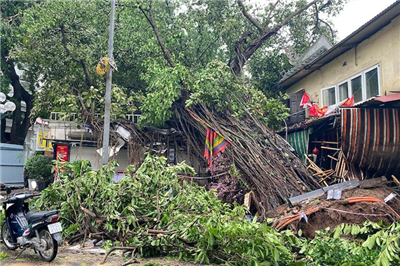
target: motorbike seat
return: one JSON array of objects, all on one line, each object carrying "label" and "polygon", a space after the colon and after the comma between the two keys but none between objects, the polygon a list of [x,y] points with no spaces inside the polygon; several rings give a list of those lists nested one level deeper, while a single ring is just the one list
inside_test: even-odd
[{"label": "motorbike seat", "polygon": [[33,223],[34,222],[40,220],[44,218],[52,215],[57,214],[57,211],[42,211],[38,212],[30,211],[25,214],[27,215],[25,215],[29,222]]}]

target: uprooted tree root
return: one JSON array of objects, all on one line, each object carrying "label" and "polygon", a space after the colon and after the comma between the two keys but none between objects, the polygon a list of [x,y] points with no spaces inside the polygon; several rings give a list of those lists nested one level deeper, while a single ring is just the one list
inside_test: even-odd
[{"label": "uprooted tree root", "polygon": [[[216,114],[209,108],[203,104],[199,104],[193,110],[194,114],[206,123],[202,123],[196,119],[184,108],[176,106],[174,113],[174,118],[169,122],[182,133],[181,137],[187,149],[189,159],[191,154],[199,158],[203,157],[207,127],[210,126],[217,130],[222,136],[231,142],[231,146],[225,150],[230,160],[240,172],[242,180],[254,194],[256,202],[256,207],[262,221],[265,217],[266,212],[282,204],[286,203],[288,198],[322,187],[308,171],[301,160],[294,154],[292,149],[286,141],[269,128],[255,115],[244,108],[244,116],[238,119],[229,114]],[[139,129],[136,125],[122,119],[112,120],[115,125],[120,125],[132,133],[128,144],[130,159],[130,163],[138,165],[141,157],[140,153],[145,151],[146,143],[150,144],[150,151],[154,142],[163,142],[168,143],[168,137],[161,134],[150,133],[144,129]],[[84,120],[89,122],[100,137],[102,134],[103,122],[85,109],[82,114]],[[115,132],[111,138],[116,144],[118,137]]]},{"label": "uprooted tree root", "polygon": [[[256,207],[260,216],[261,220],[263,220],[267,211],[285,203],[287,199],[313,189],[320,188],[320,184],[310,175],[299,158],[293,154],[290,147],[286,141],[277,135],[255,116],[246,110],[246,117],[241,119],[229,115],[223,116],[214,114],[205,106],[200,104],[196,109],[198,117],[212,125],[221,135],[229,140],[232,144],[226,151],[229,158],[240,171],[242,179],[254,193],[257,202]],[[205,139],[207,127],[193,118],[184,108],[174,110],[177,117],[176,125],[186,136],[188,140],[188,145],[192,145],[195,151],[197,147],[202,147]],[[200,157],[204,150],[197,150]]]},{"label": "uprooted tree root", "polygon": [[[343,192],[343,200],[326,200],[326,195],[322,196],[318,199],[306,202],[298,203],[290,209],[288,206],[283,206],[277,209],[274,214],[272,211],[269,215],[273,215],[274,219],[272,226],[278,230],[288,228],[293,229],[296,234],[300,228],[305,236],[313,238],[315,235],[315,231],[329,227],[331,230],[340,224],[361,224],[366,221],[392,223],[396,221],[400,221],[400,199],[397,197],[386,203],[382,200],[388,195],[394,191],[388,187],[379,187],[377,188],[363,189],[357,188]],[[374,197],[368,196],[373,195]]]}]

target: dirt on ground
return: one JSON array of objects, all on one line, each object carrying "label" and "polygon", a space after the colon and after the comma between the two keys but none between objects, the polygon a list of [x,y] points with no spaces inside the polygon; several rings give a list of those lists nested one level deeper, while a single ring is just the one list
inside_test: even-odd
[{"label": "dirt on ground", "polygon": [[[2,261],[0,261],[0,266],[50,266],[48,265],[65,266],[120,266],[130,260],[123,257],[121,253],[115,252],[115,255],[110,255],[105,263],[101,264],[104,258],[104,255],[92,254],[67,250],[67,247],[60,247],[57,256],[54,261],[49,263],[42,260],[39,254],[37,254],[31,249],[27,249],[16,261],[15,258],[19,253],[19,249],[15,250],[16,251],[7,250],[3,244],[1,244],[1,253],[7,255],[2,255]],[[141,263],[135,263],[130,265],[150,265],[186,266],[194,266],[200,264],[197,264],[181,261],[177,259],[164,257],[160,257],[156,258],[146,258],[138,259]]]},{"label": "dirt on ground", "polygon": [[[299,203],[289,207],[288,205],[281,206],[270,213],[270,218],[274,218],[273,226],[279,227],[279,223],[286,220],[290,217],[298,216],[303,212],[314,212],[307,215],[307,221],[304,219],[298,219],[281,228],[291,228],[296,232],[301,229],[304,236],[311,238],[315,237],[315,231],[329,227],[332,231],[337,226],[343,223],[350,224],[360,224],[368,220],[373,222],[377,222],[381,221],[385,223],[391,223],[399,219],[400,209],[400,202],[399,187],[390,187],[385,183],[367,180],[360,182],[360,187],[342,191],[342,195],[340,200],[327,200],[327,195],[325,194],[313,200]],[[348,199],[354,197],[372,197],[380,200],[380,202],[365,202],[349,203]],[[395,193],[396,197],[384,204],[384,200],[390,193]]]}]

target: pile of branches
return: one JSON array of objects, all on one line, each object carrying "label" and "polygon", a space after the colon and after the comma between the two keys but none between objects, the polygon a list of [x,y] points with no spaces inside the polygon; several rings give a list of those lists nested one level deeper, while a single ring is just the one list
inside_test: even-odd
[{"label": "pile of branches", "polygon": [[[293,152],[289,144],[272,130],[268,128],[259,117],[243,107],[243,115],[239,117],[234,117],[228,109],[225,114],[217,114],[202,103],[197,104],[193,110],[205,123],[200,122],[190,115],[188,111],[180,103],[175,106],[174,115],[175,119],[169,121],[170,125],[182,132],[183,137],[189,152],[202,159],[204,152],[204,145],[208,124],[212,127],[232,144],[226,151],[229,159],[241,173],[241,179],[254,194],[256,201],[255,207],[262,221],[265,217],[266,212],[282,204],[287,203],[289,198],[320,187],[320,185],[305,168],[302,162]],[[119,125],[131,132],[131,137],[128,145],[130,157],[130,163],[138,166],[147,145],[150,145],[149,150],[152,151],[152,144],[161,139],[145,129],[140,129],[134,124],[122,119],[117,119],[112,122],[114,126]],[[96,117],[85,108],[83,108],[82,115],[85,121],[90,121],[93,129],[98,135],[102,135],[103,121]],[[118,135],[114,132],[111,136],[111,143],[118,143]],[[160,142],[169,141],[165,139]]]},{"label": "pile of branches", "polygon": [[126,176],[118,182],[113,182],[113,162],[97,171],[91,171],[87,161],[78,161],[64,164],[60,180],[45,190],[35,203],[36,207],[42,209],[58,209],[62,220],[65,237],[70,244],[78,242],[85,243],[87,239],[95,239],[108,246],[113,246],[104,259],[113,251],[118,249],[131,253],[131,260],[124,265],[137,262],[136,256],[158,256],[168,254],[176,254],[183,258],[203,263],[216,262],[234,265],[247,265],[273,261],[282,266],[283,262],[293,260],[292,255],[286,247],[288,234],[282,235],[264,223],[251,222],[245,219],[245,211],[241,206],[232,207],[218,199],[214,190],[208,191],[196,184],[185,183],[178,174],[195,174],[192,168],[184,164],[169,167],[165,158],[148,155],[141,166],[136,171],[132,166],[127,169]]},{"label": "pile of branches", "polygon": [[[194,111],[202,120],[212,127],[232,144],[225,150],[229,159],[241,173],[240,178],[254,194],[256,201],[256,208],[261,220],[265,220],[265,214],[270,210],[288,202],[289,197],[296,196],[308,191],[320,188],[320,184],[315,180],[298,157],[294,154],[293,150],[287,142],[264,124],[257,116],[246,110],[244,117],[238,118],[228,114],[224,115],[216,114],[204,105],[199,103]],[[202,159],[204,152],[204,145],[207,129],[206,125],[193,118],[185,108],[180,107],[175,109],[175,120],[170,123],[180,131],[189,151],[197,157]],[[131,132],[131,138],[128,146],[130,153],[130,163],[138,165],[145,151],[146,143],[150,145],[156,141],[156,136],[150,134],[145,130],[141,130],[136,125],[122,119],[113,120],[113,124],[122,126]],[[91,122],[95,131],[101,133],[103,121],[90,115],[90,113],[84,113],[84,117]],[[111,137],[112,142],[117,143],[118,134],[114,133]]]},{"label": "pile of branches", "polygon": [[[303,163],[292,151],[291,147],[284,139],[277,135],[270,129],[259,119],[254,115],[244,109],[246,112],[245,116],[239,119],[230,115],[217,115],[209,110],[206,106],[199,104],[195,110],[196,114],[210,125],[225,138],[229,140],[232,144],[226,150],[228,157],[240,171],[242,179],[254,193],[258,203],[255,205],[261,218],[265,218],[266,212],[282,204],[287,203],[288,198],[301,194],[307,191],[316,189],[320,187],[318,183],[307,170]],[[193,118],[185,109],[176,109],[177,119],[177,127],[181,129],[185,134],[188,140],[188,145],[192,145],[193,150],[201,154],[203,153],[204,141],[206,136],[207,126]]]}]

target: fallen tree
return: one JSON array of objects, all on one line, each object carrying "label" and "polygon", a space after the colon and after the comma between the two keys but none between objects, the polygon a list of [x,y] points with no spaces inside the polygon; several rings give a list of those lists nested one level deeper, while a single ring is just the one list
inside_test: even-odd
[{"label": "fallen tree", "polygon": [[[189,154],[202,158],[204,154],[204,144],[208,128],[212,127],[223,137],[230,141],[231,145],[225,150],[230,161],[240,172],[240,178],[254,194],[257,210],[262,221],[267,211],[287,202],[289,198],[320,187],[320,185],[312,176],[287,142],[275,133],[272,128],[277,127],[285,115],[286,109],[279,100],[266,98],[263,94],[250,87],[240,84],[231,73],[228,66],[218,61],[214,61],[204,71],[198,73],[199,79],[198,84],[192,84],[192,95],[185,95],[185,101],[179,101],[173,105],[173,118],[168,120],[169,126],[177,129]],[[114,126],[121,125],[132,133],[128,145],[130,151],[136,151],[135,156],[131,156],[130,163],[139,165],[142,153],[146,144],[151,145],[156,142],[169,143],[168,137],[158,136],[146,132],[146,128],[141,129],[129,121],[120,119],[112,121]],[[164,88],[176,87],[168,79],[165,83],[165,76],[170,76],[175,69],[171,68],[166,71],[152,73],[150,84],[161,88],[153,96],[150,103],[161,101],[165,98],[164,94],[177,93]],[[82,111],[82,120],[90,124],[97,135],[101,136],[104,122],[89,111],[89,107],[85,106],[85,101],[81,99]],[[118,136],[117,132],[111,132],[113,142],[117,143]],[[184,72],[190,70],[183,68],[177,72]],[[214,94],[209,90],[217,90]],[[178,77],[174,82],[180,82]],[[146,114],[142,117],[146,121]],[[129,147],[136,145],[135,149]]]},{"label": "fallen tree", "polygon": [[[137,1],[117,3],[115,47],[115,60],[119,70],[113,74],[112,112],[121,118],[122,114],[136,112],[139,105],[142,124],[152,126],[167,123],[182,131],[189,151],[202,157],[206,128],[186,114],[185,107],[191,105],[191,109],[234,144],[227,152],[230,159],[241,172],[243,180],[254,193],[262,219],[266,211],[286,202],[288,198],[319,187],[281,139],[275,137],[269,118],[285,118],[286,111],[272,112],[268,102],[255,100],[261,92],[250,85],[242,70],[249,61],[258,62],[254,56],[257,52],[281,49],[279,32],[291,30],[284,39],[297,36],[289,45],[303,46],[299,52],[308,46],[308,40],[316,38],[327,29],[320,21],[321,13],[335,13],[343,1],[324,0],[302,1],[276,1],[265,5],[265,10],[250,7],[248,1]],[[104,79],[96,74],[94,66],[104,54],[104,44],[108,36],[105,30],[107,19],[98,13],[108,13],[108,5],[104,1],[76,2],[67,5],[61,1],[50,1],[37,4],[27,11],[24,26],[29,34],[29,42],[23,41],[17,55],[22,62],[27,64],[26,70],[41,74],[43,85],[35,109],[71,112],[81,112],[80,123],[91,126],[98,136],[102,136],[103,123],[96,118],[103,110]],[[129,123],[113,120],[112,125],[122,125],[131,131],[133,137],[129,143],[130,163],[139,165],[144,145],[152,145],[156,140]],[[277,70],[265,69],[277,75],[283,69],[283,65]],[[67,18],[58,18],[59,13],[65,14]],[[111,137],[115,144],[118,137]],[[254,109],[254,103],[261,103]],[[98,142],[101,147],[101,137]]]},{"label": "fallen tree", "polygon": [[149,256],[174,255],[184,259],[204,263],[216,262],[231,265],[332,265],[350,266],[375,264],[380,266],[393,265],[400,262],[398,251],[400,243],[400,223],[394,223],[387,226],[380,223],[368,222],[364,224],[341,225],[334,230],[325,229],[317,232],[313,240],[301,239],[302,232],[298,231],[298,237],[290,230],[278,232],[266,223],[258,223],[255,217],[251,222],[245,218],[246,210],[240,206],[224,204],[216,197],[214,189],[208,192],[202,187],[187,183],[179,177],[179,173],[187,175],[194,174],[193,169],[183,164],[175,166],[167,166],[165,157],[147,156],[142,165],[135,172],[133,167],[127,168],[127,175],[118,182],[112,181],[114,175],[112,163],[96,172],[91,171],[87,161],[80,161],[64,164],[60,180],[42,192],[42,196],[34,203],[41,209],[58,209],[61,216],[64,229],[64,236],[70,244],[79,242],[83,245],[88,238],[98,241],[111,248],[105,256],[104,262],[114,250],[120,250],[125,253],[130,252],[131,259],[123,265],[138,262],[138,257]]},{"label": "fallen tree", "polygon": [[[320,187],[317,181],[315,181],[304,166],[300,159],[292,152],[285,140],[278,136],[270,129],[255,115],[244,108],[245,114],[239,119],[229,115],[223,116],[214,114],[205,105],[199,105],[197,109],[199,116],[204,120],[208,122],[233,144],[226,151],[227,155],[241,173],[240,177],[254,193],[257,202],[256,207],[261,218],[263,220],[267,211],[287,202],[288,198]],[[187,111],[181,112],[177,109],[176,113],[182,123],[177,128],[183,128],[183,132],[193,132],[192,127],[203,136],[201,137],[189,136],[196,146],[202,147],[206,134],[207,127],[192,118]],[[201,149],[199,153],[204,152]]]},{"label": "fallen tree", "polygon": [[[42,196],[36,202],[37,207],[49,209],[58,209],[62,218],[65,236],[70,244],[81,241],[85,243],[88,238],[105,242],[110,241],[115,247],[111,251],[118,249],[132,252],[132,262],[136,261],[135,255],[146,256],[157,256],[165,254],[176,254],[180,257],[204,263],[212,261],[231,264],[248,265],[255,262],[272,261],[278,263],[294,259],[285,245],[286,238],[265,223],[250,222],[244,218],[245,210],[240,206],[236,206],[232,209],[230,205],[221,203],[213,190],[209,192],[195,184],[189,184],[179,178],[178,173],[187,174],[194,174],[193,169],[184,164],[173,166],[167,166],[165,158],[148,155],[136,172],[133,168],[127,169],[127,175],[117,183],[112,181],[114,175],[112,163],[96,172],[90,170],[86,161],[79,161],[63,165],[64,173],[60,176],[61,180],[42,192]],[[255,239],[251,242],[255,249],[248,253],[249,244],[247,243],[249,238]],[[298,241],[293,237],[294,244]]]}]

